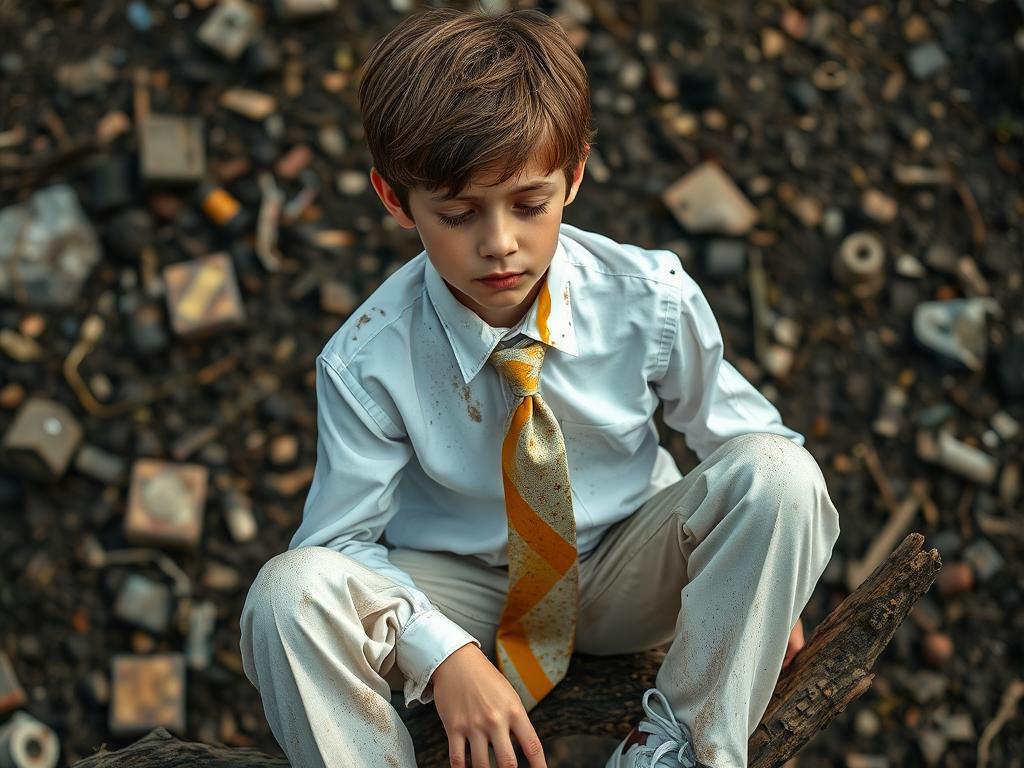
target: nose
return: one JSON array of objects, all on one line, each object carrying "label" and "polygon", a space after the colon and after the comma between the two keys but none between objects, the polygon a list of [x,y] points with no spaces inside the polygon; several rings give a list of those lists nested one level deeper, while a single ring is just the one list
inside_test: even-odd
[{"label": "nose", "polygon": [[501,258],[513,253],[517,250],[517,246],[512,217],[501,211],[493,211],[483,219],[478,250],[480,255],[485,258]]}]

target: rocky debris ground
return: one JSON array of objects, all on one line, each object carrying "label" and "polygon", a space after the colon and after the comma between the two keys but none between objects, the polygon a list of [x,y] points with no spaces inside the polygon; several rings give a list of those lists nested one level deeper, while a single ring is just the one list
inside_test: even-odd
[{"label": "rocky debris ground", "polygon": [[[414,4],[288,0],[252,5],[230,0],[0,0],[0,616],[0,745],[70,762],[163,724],[186,738],[278,751],[238,654],[238,618],[247,586],[265,559],[287,547],[316,461],[312,360],[332,332],[391,272],[422,249],[416,234],[396,227],[371,190],[355,95],[357,69],[371,46]],[[1020,766],[1023,751],[1024,519],[1020,489],[1024,378],[1024,184],[1024,4],[1019,0],[706,3],[565,1],[536,5],[562,21],[589,70],[598,136],[579,196],[564,220],[624,242],[673,250],[704,289],[724,331],[728,357],[807,438],[843,518],[834,559],[804,614],[811,627],[911,529],[923,532],[947,565],[883,657],[872,690],[801,753],[799,766]],[[662,435],[684,470],[696,463],[678,434]]]}]

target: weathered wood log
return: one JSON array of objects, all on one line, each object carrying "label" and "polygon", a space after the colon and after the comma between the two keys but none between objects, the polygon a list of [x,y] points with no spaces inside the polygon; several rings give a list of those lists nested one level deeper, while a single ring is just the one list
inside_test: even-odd
[{"label": "weathered wood log", "polygon": [[941,566],[938,550],[921,551],[924,539],[921,534],[912,533],[868,578],[819,624],[805,646],[779,680],[772,698],[748,744],[749,768],[774,768],[781,765],[870,687],[874,674],[869,671],[920,596],[929,589]]},{"label": "weathered wood log", "polygon": [[102,751],[75,763],[73,768],[148,768],[248,768],[289,768],[286,759],[269,756],[255,749],[218,747],[203,744],[181,741],[162,727],[152,731],[144,737],[124,749],[113,752]]},{"label": "weathered wood log", "polygon": [[[788,669],[781,675],[764,716],[749,741],[749,768],[778,768],[869,687],[873,678],[871,667],[919,597],[930,587],[941,565],[937,550],[922,552],[923,536],[912,533],[867,580],[823,620]],[[547,747],[564,738],[605,735],[611,745],[622,738],[642,714],[640,703],[643,692],[652,687],[665,650],[604,658],[575,654],[566,677],[530,715],[539,736]],[[129,765],[139,768],[182,768],[201,764],[205,768],[286,768],[287,762],[249,749],[232,749],[182,742],[163,729],[158,729],[120,752],[102,752],[75,764],[75,768],[106,768]],[[402,714],[416,746],[420,768],[444,768],[448,765],[446,735],[433,705],[404,710]],[[575,749],[576,763],[558,761],[557,768],[595,764]],[[597,741],[597,755],[605,742]]]}]

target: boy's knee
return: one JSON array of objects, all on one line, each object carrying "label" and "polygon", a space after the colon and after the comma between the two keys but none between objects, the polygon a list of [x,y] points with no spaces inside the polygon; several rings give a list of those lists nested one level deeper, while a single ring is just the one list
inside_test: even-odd
[{"label": "boy's knee", "polygon": [[303,547],[278,554],[264,564],[250,587],[242,614],[254,613],[272,617],[278,621],[295,611],[297,607],[310,600],[311,588],[331,568],[339,568],[338,559],[343,557],[340,553],[321,547]]},{"label": "boy's knee", "polygon": [[771,433],[753,433],[734,438],[727,444],[735,442],[732,468],[737,492],[756,497],[751,509],[771,517],[773,525],[781,516],[787,522],[804,526],[815,526],[824,523],[838,536],[838,515],[829,498],[823,475],[815,459],[805,448],[782,436]]}]

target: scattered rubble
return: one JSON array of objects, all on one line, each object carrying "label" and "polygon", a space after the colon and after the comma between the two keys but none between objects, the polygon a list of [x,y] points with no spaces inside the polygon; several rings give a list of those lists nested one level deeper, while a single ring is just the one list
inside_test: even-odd
[{"label": "scattered rubble", "polygon": [[[417,235],[390,220],[368,182],[369,160],[354,98],[361,63],[374,42],[414,6],[410,2],[134,0],[79,8],[0,2],[0,27],[14,30],[0,50],[0,562],[0,765],[25,744],[46,765],[70,764],[106,743],[115,748],[159,725],[187,737],[278,751],[238,653],[238,618],[248,586],[265,560],[288,546],[316,460],[315,357],[328,337],[390,274],[423,248]],[[1019,181],[1024,160],[1024,7],[1019,3],[827,6],[550,1],[536,5],[562,22],[587,65],[598,132],[577,201],[563,219],[629,244],[672,250],[703,289],[721,327],[726,357],[772,401],[818,461],[841,515],[842,533],[829,568],[803,614],[808,630],[910,530],[922,531],[947,563],[935,585],[897,634],[867,695],[799,756],[799,766],[1009,765],[1024,749],[1018,706],[1023,689],[1006,677],[1024,655],[1021,478],[1024,407],[1024,195]],[[697,463],[681,436],[664,430],[664,443],[685,472]]]}]

